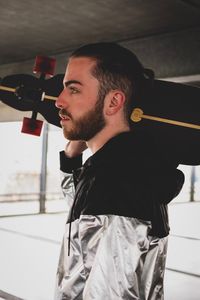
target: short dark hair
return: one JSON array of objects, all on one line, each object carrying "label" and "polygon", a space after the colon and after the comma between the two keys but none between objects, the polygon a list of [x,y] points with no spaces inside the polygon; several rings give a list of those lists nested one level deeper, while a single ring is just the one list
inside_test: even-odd
[{"label": "short dark hair", "polygon": [[110,42],[100,42],[102,43],[97,43],[85,45],[79,48],[72,53],[70,57],[87,57],[96,59],[96,64],[92,71],[93,76],[100,82],[100,87],[99,92],[101,97],[104,99],[107,93],[111,90],[115,89],[119,89],[123,91],[126,97],[126,103],[124,107],[125,117],[130,125],[130,115],[134,106],[134,100],[137,95],[141,89],[141,85],[142,86],[147,77],[147,71],[134,53],[118,44]]}]

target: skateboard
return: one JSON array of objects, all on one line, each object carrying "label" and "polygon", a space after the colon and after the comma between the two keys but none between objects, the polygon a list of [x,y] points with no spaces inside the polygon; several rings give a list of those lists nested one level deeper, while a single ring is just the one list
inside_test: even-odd
[{"label": "skateboard", "polygon": [[[132,124],[132,129],[141,133],[144,138],[148,135],[153,143],[164,155],[168,157],[169,161],[175,165],[181,164],[190,165],[200,165],[200,88],[182,84],[158,80],[151,81],[146,81],[146,86],[143,85],[141,89],[134,98],[133,109],[131,116]],[[48,65],[48,59],[42,66],[42,62],[46,59],[42,58],[39,64],[37,61],[34,68],[36,73],[40,73],[40,79],[32,75],[23,74],[11,75],[2,79],[0,86],[0,100],[6,104],[18,110],[25,111],[33,111],[31,121],[36,120],[38,111],[50,124],[61,127],[58,113],[59,109],[55,105],[55,101],[63,88],[63,80],[64,74],[58,74],[48,79],[44,78],[48,74],[52,75],[54,71],[49,71],[50,67]],[[29,133],[34,134],[34,123],[28,122],[25,129]],[[149,137],[146,146],[148,148]]]}]

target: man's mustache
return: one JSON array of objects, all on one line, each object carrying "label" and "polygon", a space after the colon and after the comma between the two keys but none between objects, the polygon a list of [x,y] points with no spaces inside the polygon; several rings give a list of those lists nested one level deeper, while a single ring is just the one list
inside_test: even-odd
[{"label": "man's mustache", "polygon": [[64,109],[62,109],[59,111],[59,115],[62,119],[62,117],[68,117],[72,119],[72,115]]}]

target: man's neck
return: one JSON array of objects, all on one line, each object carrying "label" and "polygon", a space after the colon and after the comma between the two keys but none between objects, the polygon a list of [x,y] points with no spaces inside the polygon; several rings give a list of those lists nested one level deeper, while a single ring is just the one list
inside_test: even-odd
[{"label": "man's neck", "polygon": [[87,143],[88,148],[90,149],[93,154],[96,152],[106,144],[110,139],[119,134],[123,132],[131,131],[129,130],[131,129],[127,126],[125,125],[120,128],[111,128],[106,127],[97,134],[90,140]]}]

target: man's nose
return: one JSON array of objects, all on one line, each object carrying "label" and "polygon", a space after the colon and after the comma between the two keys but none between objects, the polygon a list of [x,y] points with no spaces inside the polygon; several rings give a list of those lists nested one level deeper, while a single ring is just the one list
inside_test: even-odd
[{"label": "man's nose", "polygon": [[59,95],[55,103],[56,107],[59,108],[63,108],[65,105],[66,100],[65,102],[64,99],[64,89]]}]

